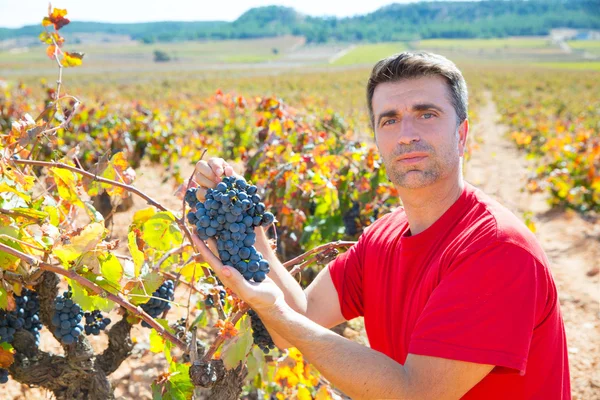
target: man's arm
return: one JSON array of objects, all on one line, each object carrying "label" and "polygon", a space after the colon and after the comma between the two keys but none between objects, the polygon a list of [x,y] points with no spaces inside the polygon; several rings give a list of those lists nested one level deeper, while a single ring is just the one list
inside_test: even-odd
[{"label": "man's arm", "polygon": [[[325,328],[331,328],[345,321],[341,311],[337,294],[327,267],[320,272],[307,289],[303,291],[300,285],[282,264],[268,244],[268,240],[263,228],[256,228],[257,239],[255,246],[269,262],[271,269],[268,275],[279,287],[284,294],[286,302],[292,309]],[[279,348],[286,348],[293,346],[275,332],[270,332],[273,340]]]},{"label": "man's arm", "polygon": [[273,306],[259,311],[259,315],[270,331],[274,331],[300,350],[303,355],[331,382],[352,398],[379,399],[458,399],[488,374],[494,366],[433,357],[409,354],[403,366],[381,353],[346,339],[322,327],[291,309],[285,302],[277,301]]},{"label": "man's arm", "polygon": [[383,354],[348,340],[332,332],[293,310],[285,301],[284,293],[270,277],[258,284],[246,281],[240,273],[232,267],[224,265],[199,238],[193,236],[192,239],[202,255],[225,285],[229,287],[258,313],[269,330],[275,332],[300,350],[311,363],[315,365],[324,376],[348,394],[355,398],[420,399],[458,399],[488,374],[494,366],[409,354],[404,365],[400,364]]}]

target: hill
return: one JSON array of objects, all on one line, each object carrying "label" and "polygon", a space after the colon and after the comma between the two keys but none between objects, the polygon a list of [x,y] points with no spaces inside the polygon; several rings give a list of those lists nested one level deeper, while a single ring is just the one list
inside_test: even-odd
[{"label": "hill", "polygon": [[[304,36],[309,43],[366,41],[377,42],[438,38],[492,38],[512,36],[534,36],[547,35],[553,28],[600,29],[599,0],[516,0],[488,1],[426,2],[403,4],[391,4],[369,14],[345,18],[307,16],[299,13],[292,8],[277,6],[269,6],[250,9],[233,22],[214,21],[206,22],[161,22],[126,24],[116,24],[75,21],[64,28],[64,34],[96,33],[128,35],[134,40],[139,40],[147,43],[207,39],[241,39],[289,35]],[[36,25],[15,29],[0,28],[0,40],[24,37],[37,37],[41,27]]]}]

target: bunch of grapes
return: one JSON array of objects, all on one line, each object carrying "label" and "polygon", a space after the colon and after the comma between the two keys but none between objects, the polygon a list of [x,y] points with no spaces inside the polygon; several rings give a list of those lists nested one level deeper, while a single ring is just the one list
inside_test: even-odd
[{"label": "bunch of grapes", "polygon": [[24,288],[20,296],[15,296],[15,310],[9,312],[4,310],[0,310],[0,342],[12,342],[14,339],[14,333],[19,329],[24,329],[32,333],[36,340],[36,344],[39,345],[39,331],[42,326],[39,316],[39,302],[37,297],[37,293],[31,290]]},{"label": "bunch of grapes", "polygon": [[0,368],[0,384],[4,384],[8,382],[8,377],[9,373],[7,369],[4,369]]},{"label": "bunch of grapes", "polygon": [[14,333],[23,326],[23,322],[16,317],[14,313],[10,312],[0,309],[0,343],[6,342],[11,343],[14,338]]},{"label": "bunch of grapes", "polygon": [[[205,298],[204,302],[205,304],[205,308],[211,308],[215,306],[214,299],[214,295],[210,294]],[[222,307],[225,306],[225,302],[226,296],[227,294],[225,290],[221,289],[219,291],[219,300]]]},{"label": "bunch of grapes", "polygon": [[22,327],[34,335],[37,347],[39,346],[40,338],[40,331],[43,325],[40,320],[39,314],[40,306],[37,293],[29,289],[25,289],[21,292],[21,296],[15,296],[15,302],[17,307],[16,312],[17,319],[22,319],[23,321]]},{"label": "bunch of grapes", "polygon": [[84,330],[86,335],[99,335],[101,331],[104,331],[105,329],[111,322],[110,318],[105,318],[100,310],[94,310],[91,312],[85,312],[84,315],[85,319],[85,323]]},{"label": "bunch of grapes", "polygon": [[247,314],[251,317],[251,324],[254,344],[258,346],[265,354],[268,354],[270,350],[274,349],[275,345],[270,335],[262,321],[258,315],[254,310],[250,309]]},{"label": "bunch of grapes", "polygon": [[217,239],[217,247],[220,259],[225,263],[234,267],[249,281],[262,282],[266,277],[269,271],[269,264],[255,248],[256,235],[253,231],[255,227],[268,225],[274,222],[273,214],[265,211],[265,206],[257,192],[257,187],[249,184],[242,178],[231,177],[224,177],[215,189],[208,188],[205,198],[205,202],[198,201],[196,197],[196,188],[191,188],[186,192],[185,199],[194,210],[190,211],[187,216],[189,222],[195,225],[198,237],[204,241],[212,237]]},{"label": "bunch of grapes", "polygon": [[72,293],[68,291],[61,296],[58,296],[54,301],[55,312],[52,319],[52,323],[55,327],[54,332],[55,336],[64,344],[70,344],[74,343],[84,330],[82,321],[83,313],[81,307],[72,300]]},{"label": "bunch of grapes", "polygon": [[357,221],[359,221],[360,213],[360,207],[358,201],[353,201],[353,206],[348,211],[343,214],[343,221],[345,228],[346,234],[350,236],[354,236],[358,234],[358,225]]},{"label": "bunch of grapes", "polygon": [[[169,302],[174,300],[174,282],[171,280],[166,280],[161,285],[152,295],[152,298],[148,302],[141,305],[141,308],[152,317],[156,318],[161,315],[164,311],[168,310],[172,307]],[[142,327],[151,328],[149,324],[142,320]]]}]

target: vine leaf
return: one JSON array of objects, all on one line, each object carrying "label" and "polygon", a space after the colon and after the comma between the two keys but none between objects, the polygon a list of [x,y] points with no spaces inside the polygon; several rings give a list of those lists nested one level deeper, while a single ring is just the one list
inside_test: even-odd
[{"label": "vine leaf", "polygon": [[[102,177],[119,182],[127,184],[132,183],[135,177],[135,173],[130,167],[122,151],[114,154],[108,163],[106,168],[102,173]],[[109,195],[114,196],[123,196],[127,193],[125,189],[113,185],[105,184],[101,184],[106,190]],[[68,59],[66,55],[64,59]]]},{"label": "vine leaf", "polygon": [[79,197],[77,188],[78,186],[78,176],[73,172],[65,169],[57,168],[50,168],[49,173],[55,180],[59,196],[65,201],[81,208],[86,208]]},{"label": "vine leaf", "polygon": [[142,228],[144,241],[151,247],[160,251],[167,251],[181,244],[183,239],[182,233],[175,219],[174,215],[170,212],[159,212],[151,217],[144,223]]},{"label": "vine leaf", "polygon": [[134,262],[134,266],[133,277],[137,278],[141,275],[142,268],[145,262],[145,256],[143,252],[139,248],[137,243],[137,239],[136,230],[131,230],[128,235],[128,244],[129,250]]},{"label": "vine leaf", "polygon": [[94,250],[104,237],[106,230],[104,226],[100,223],[91,223],[84,228],[79,234],[71,237],[69,244],[57,246],[54,250],[54,254],[60,259],[63,265],[67,265],[82,256],[83,254]]},{"label": "vine leaf", "polygon": [[82,59],[84,55],[84,53],[76,52],[65,52],[64,55],[62,62],[65,67],[73,67],[78,66],[82,64]]},{"label": "vine leaf", "polygon": [[31,200],[31,197],[21,192],[16,188],[12,186],[5,182],[1,182],[3,183],[0,183],[0,192],[3,193],[8,193],[6,192],[12,193],[16,195],[22,199],[28,202]]},{"label": "vine leaf", "polygon": [[245,362],[248,354],[250,352],[253,341],[249,319],[248,317],[240,319],[238,331],[242,332],[225,344],[221,352],[221,359],[223,360],[224,364],[227,369],[232,369],[238,366],[240,362]]},{"label": "vine leaf", "polygon": [[[15,271],[20,263],[20,259],[12,255],[5,252],[0,251],[0,269],[11,271]],[[0,234],[5,235],[11,237],[18,238],[19,234],[17,230],[11,226],[7,226],[5,227],[0,227]],[[0,243],[4,244],[13,248],[19,251],[23,251],[24,250],[21,245],[17,242],[4,238],[0,238]],[[0,307],[4,308],[6,307],[1,305],[6,301],[3,297],[0,301]]]},{"label": "vine leaf", "polygon": [[[90,294],[87,289],[75,281],[67,279],[71,288],[73,301],[80,305],[83,310],[87,311],[96,310],[100,310],[105,312],[109,312],[113,309],[115,305],[112,301],[93,293]],[[87,279],[94,281],[92,276],[86,276]]]},{"label": "vine leaf", "polygon": [[1,343],[0,344],[0,368],[2,368],[6,369],[12,365],[14,361],[14,355],[15,351],[11,345],[5,342]]},{"label": "vine leaf", "polygon": [[43,19],[42,24],[45,27],[52,25],[54,25],[55,30],[59,30],[66,25],[70,23],[69,19],[65,18],[67,11],[66,9],[62,9],[54,8],[53,10],[49,11],[49,15]]},{"label": "vine leaf", "polygon": [[[8,307],[8,294],[4,287],[1,284],[0,286],[0,308],[3,309],[7,309]],[[2,255],[2,252],[0,252],[0,255]]]}]

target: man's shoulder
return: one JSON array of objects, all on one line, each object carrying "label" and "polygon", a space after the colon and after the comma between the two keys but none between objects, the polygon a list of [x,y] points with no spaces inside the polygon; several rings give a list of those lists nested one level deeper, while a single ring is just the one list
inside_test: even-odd
[{"label": "man's shoulder", "polygon": [[508,247],[519,247],[543,263],[546,264],[546,257],[538,240],[530,229],[510,209],[479,189],[470,185],[469,192],[469,206],[462,219],[461,224],[463,228],[461,234],[461,242],[473,245],[468,247],[477,247],[497,245],[502,244]]}]

